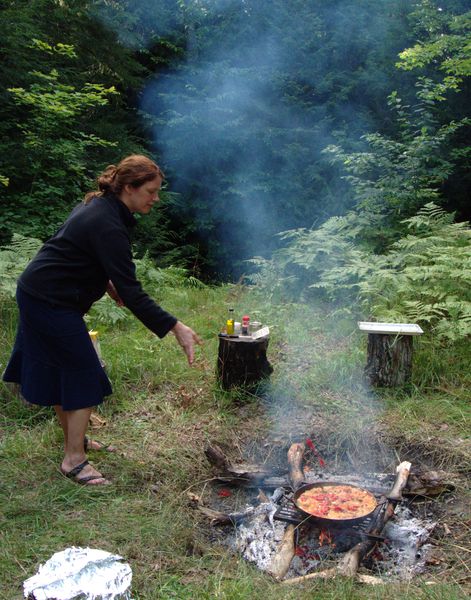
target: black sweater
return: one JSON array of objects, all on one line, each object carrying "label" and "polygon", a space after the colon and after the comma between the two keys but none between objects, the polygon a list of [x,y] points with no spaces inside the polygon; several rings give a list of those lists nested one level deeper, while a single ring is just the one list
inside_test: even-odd
[{"label": "black sweater", "polygon": [[135,225],[135,220],[126,205],[114,195],[108,194],[101,197],[95,197],[87,204],[82,203],[76,207],[56,234],[45,243],[20,277],[18,284],[26,293],[50,303],[78,310],[83,314],[88,311],[93,303],[104,295],[110,279],[124,303],[142,323],[162,339],[176,323],[177,319],[157,305],[144,291],[136,276],[132,255],[129,229]]}]

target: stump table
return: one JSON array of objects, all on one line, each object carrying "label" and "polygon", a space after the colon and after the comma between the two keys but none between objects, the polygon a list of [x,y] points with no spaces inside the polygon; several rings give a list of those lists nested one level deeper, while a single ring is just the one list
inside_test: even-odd
[{"label": "stump table", "polygon": [[367,362],[365,369],[365,376],[372,385],[383,387],[390,387],[399,386],[409,381],[412,370],[412,357],[413,351],[412,336],[421,335],[423,331],[418,324],[366,322],[358,322],[358,326],[361,331],[368,333]]},{"label": "stump table", "polygon": [[250,336],[242,336],[236,337],[226,336],[221,334],[219,337],[219,342],[217,368],[217,375],[223,389],[228,390],[234,387],[243,387],[250,388],[254,386],[273,372],[273,369],[266,356],[269,340],[268,336],[256,339],[254,339]]}]

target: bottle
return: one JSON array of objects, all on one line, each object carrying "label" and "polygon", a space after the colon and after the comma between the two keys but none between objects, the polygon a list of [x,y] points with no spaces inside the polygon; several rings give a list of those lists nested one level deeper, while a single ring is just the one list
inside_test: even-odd
[{"label": "bottle", "polygon": [[249,333],[249,326],[250,320],[249,316],[245,315],[242,318],[242,335],[248,335]]},{"label": "bottle", "polygon": [[89,333],[90,338],[95,350],[98,357],[100,363],[103,368],[105,368],[105,363],[102,358],[101,354],[101,350],[100,343],[98,337],[98,331],[92,330]]},{"label": "bottle", "polygon": [[227,335],[234,335],[234,325],[235,321],[234,316],[234,309],[230,308],[228,318],[226,322],[226,331]]}]

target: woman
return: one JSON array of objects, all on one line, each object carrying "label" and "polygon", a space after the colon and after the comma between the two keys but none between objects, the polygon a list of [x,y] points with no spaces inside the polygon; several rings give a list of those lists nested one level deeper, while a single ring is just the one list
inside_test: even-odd
[{"label": "woman", "polygon": [[12,355],[3,376],[4,381],[19,383],[23,397],[30,403],[54,407],[64,434],[65,452],[61,467],[62,473],[80,483],[90,485],[110,484],[86,459],[86,449],[98,449],[85,436],[92,408],[103,402],[103,398],[112,392],[110,383],[100,363],[89,336],[83,317],[93,303],[107,291],[119,305],[124,305],[148,328],[161,338],[171,331],[192,365],[194,357],[194,345],[201,342],[195,332],[160,307],[145,293],[136,277],[129,232],[135,223],[133,213],[148,214],[159,199],[158,195],[164,176],[155,162],[142,155],[131,155],[122,160],[117,166],[111,165],[98,178],[98,191],[87,194],[83,203],[76,207],[56,234],[44,244],[18,280],[17,299],[19,310],[19,327]]}]

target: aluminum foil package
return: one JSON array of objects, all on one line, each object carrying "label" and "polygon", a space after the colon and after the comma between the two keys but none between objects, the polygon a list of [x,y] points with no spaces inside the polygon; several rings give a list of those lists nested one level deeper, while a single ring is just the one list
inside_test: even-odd
[{"label": "aluminum foil package", "polygon": [[132,575],[131,566],[122,562],[122,557],[97,549],[72,547],[56,553],[43,565],[41,565],[37,573],[23,583],[24,597],[30,600],[132,600],[130,590]]}]

